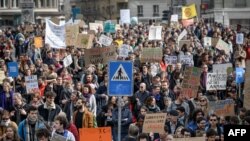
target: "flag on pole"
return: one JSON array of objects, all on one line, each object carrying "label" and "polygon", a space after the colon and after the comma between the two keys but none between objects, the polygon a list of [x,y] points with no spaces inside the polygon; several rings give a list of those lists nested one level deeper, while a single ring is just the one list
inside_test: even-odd
[{"label": "flag on pole", "polygon": [[183,6],[182,9],[182,19],[189,19],[194,17],[198,15],[197,14],[195,4],[192,4],[188,6]]}]

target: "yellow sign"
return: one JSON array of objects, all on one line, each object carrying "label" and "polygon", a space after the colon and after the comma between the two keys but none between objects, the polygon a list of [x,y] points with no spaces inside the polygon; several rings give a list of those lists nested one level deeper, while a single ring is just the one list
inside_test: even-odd
[{"label": "yellow sign", "polygon": [[42,37],[35,37],[34,40],[34,44],[36,48],[40,48],[43,47],[43,41]]},{"label": "yellow sign", "polygon": [[195,4],[192,4],[188,6],[183,6],[182,9],[182,19],[189,19],[194,17],[198,15],[197,14]]}]

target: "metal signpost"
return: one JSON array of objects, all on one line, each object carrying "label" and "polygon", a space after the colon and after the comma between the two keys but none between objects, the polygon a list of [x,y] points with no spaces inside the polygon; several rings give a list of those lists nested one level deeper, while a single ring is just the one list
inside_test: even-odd
[{"label": "metal signpost", "polygon": [[130,61],[110,61],[108,67],[109,72],[108,75],[108,95],[111,96],[117,96],[118,98],[118,141],[121,141],[121,100],[122,96],[132,96],[133,92],[133,63]]}]

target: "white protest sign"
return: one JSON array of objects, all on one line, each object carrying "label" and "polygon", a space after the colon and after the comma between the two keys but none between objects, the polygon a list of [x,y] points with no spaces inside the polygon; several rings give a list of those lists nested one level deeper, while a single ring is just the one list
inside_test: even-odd
[{"label": "white protest sign", "polygon": [[207,77],[206,88],[208,90],[225,90],[226,88],[227,78],[227,74],[211,73],[207,73]]},{"label": "white protest sign", "polygon": [[237,33],[236,38],[236,43],[239,44],[243,44],[244,42],[244,34],[242,33]]},{"label": "white protest sign", "polygon": [[166,64],[177,64],[177,58],[178,60],[177,56],[165,56],[164,59]]},{"label": "white protest sign", "polygon": [[26,90],[28,94],[30,93],[39,92],[38,82],[37,77],[37,75],[32,75],[30,76],[25,76]]},{"label": "white protest sign", "polygon": [[130,21],[130,9],[121,9],[120,12],[120,18],[121,24],[123,24],[128,23],[129,25]]},{"label": "white protest sign", "polygon": [[131,20],[131,24],[134,25],[138,24],[138,17],[132,17]]},{"label": "white protest sign", "polygon": [[50,45],[53,48],[62,49],[66,48],[65,37],[65,24],[63,25],[57,25],[52,22],[53,21],[47,20],[46,21],[46,30],[45,39],[45,43]]},{"label": "white protest sign", "polygon": [[149,30],[149,34],[148,39],[151,40],[162,40],[162,33],[161,35],[162,31],[162,26],[151,26]]},{"label": "white protest sign", "polygon": [[89,28],[90,30],[94,30],[96,34],[98,31],[98,29],[103,30],[103,24],[97,23],[89,23]]},{"label": "white protest sign", "polygon": [[193,56],[189,55],[181,55],[180,58],[180,62],[181,64],[185,64],[191,66],[193,66],[194,62],[193,61]]},{"label": "white protest sign", "polygon": [[173,14],[175,15],[171,15],[171,22],[178,22],[178,14]]},{"label": "white protest sign", "polygon": [[72,57],[73,56],[69,55],[63,59],[63,63],[64,67],[68,67],[71,63],[73,63]]},{"label": "white protest sign", "polygon": [[232,63],[227,63],[225,64],[213,64],[213,73],[227,73],[227,74],[231,72],[230,69],[232,70],[233,68],[232,67]]},{"label": "white protest sign", "polygon": [[130,50],[129,47],[130,49],[129,45],[123,44],[119,49],[119,57],[126,57],[124,58],[128,57],[128,54]]},{"label": "white protest sign", "polygon": [[113,40],[114,39],[110,38],[109,37],[102,34],[99,39],[99,41],[102,45],[109,46],[110,46]]},{"label": "white protest sign", "polygon": [[206,46],[212,46],[212,38],[210,37],[204,37],[204,46],[208,47]]},{"label": "white protest sign", "polygon": [[178,43],[181,39],[182,40],[183,37],[187,35],[187,30],[185,28],[178,37]]},{"label": "white protest sign", "polygon": [[216,48],[220,50],[224,50],[226,54],[229,54],[230,53],[230,49],[228,44],[222,40],[220,38],[217,44],[216,43]]}]

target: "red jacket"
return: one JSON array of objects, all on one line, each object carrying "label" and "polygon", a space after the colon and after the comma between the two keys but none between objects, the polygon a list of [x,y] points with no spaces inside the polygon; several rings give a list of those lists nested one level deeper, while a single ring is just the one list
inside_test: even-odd
[{"label": "red jacket", "polygon": [[74,135],[75,139],[75,141],[79,141],[79,135],[78,131],[76,127],[73,123],[70,123],[67,129],[68,130]]}]

